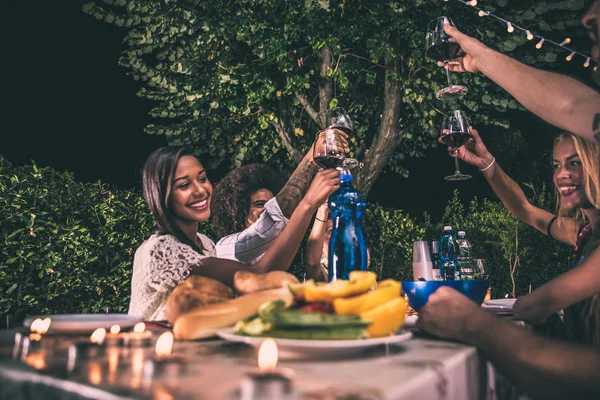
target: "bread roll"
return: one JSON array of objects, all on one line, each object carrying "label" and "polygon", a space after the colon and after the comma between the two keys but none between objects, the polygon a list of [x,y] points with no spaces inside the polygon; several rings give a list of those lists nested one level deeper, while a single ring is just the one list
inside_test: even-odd
[{"label": "bread roll", "polygon": [[233,297],[233,292],[231,288],[216,280],[200,276],[191,276],[176,287],[169,296],[165,310],[166,317],[171,324],[182,314],[210,304],[220,303],[228,300]]},{"label": "bread roll", "polygon": [[203,338],[213,336],[217,329],[234,325],[238,321],[247,318],[257,313],[258,307],[267,302],[280,299],[290,303],[293,299],[288,287],[263,291],[244,295],[239,297],[222,303],[205,306],[181,315],[175,322],[173,326],[173,332],[176,339],[190,340]]},{"label": "bread roll", "polygon": [[265,274],[257,274],[247,271],[237,271],[234,276],[234,288],[238,294],[246,294],[266,290],[284,287],[286,287],[290,284],[300,283],[299,281],[293,274],[283,271],[272,271]]}]

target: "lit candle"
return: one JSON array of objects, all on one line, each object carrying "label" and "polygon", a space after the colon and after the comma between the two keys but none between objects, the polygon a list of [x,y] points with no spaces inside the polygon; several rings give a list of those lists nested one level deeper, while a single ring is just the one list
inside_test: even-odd
[{"label": "lit candle", "polygon": [[125,345],[133,347],[147,347],[151,346],[152,342],[152,333],[145,330],[145,325],[142,321],[134,326],[133,332],[128,332],[123,334],[124,338]]},{"label": "lit candle", "polygon": [[173,342],[174,340],[172,331],[166,331],[158,337],[155,347],[155,356],[148,360],[144,363],[143,374],[145,381],[147,382],[151,381],[153,377],[176,377],[185,372],[186,368],[185,359],[181,356],[172,353]]},{"label": "lit candle", "polygon": [[106,345],[109,346],[120,346],[124,344],[125,342],[125,338],[124,334],[121,334],[120,331],[121,329],[119,325],[113,325],[105,336],[103,340]]},{"label": "lit candle", "polygon": [[[30,326],[30,333],[26,335],[21,334],[19,338],[15,337],[15,346],[17,346],[17,339],[19,339],[21,348],[20,353],[21,359],[26,362],[26,359],[30,353],[38,352],[43,349],[48,349],[52,347],[48,340],[48,339],[42,341],[43,335],[45,335],[49,329],[51,324],[51,318],[42,319],[37,317]],[[18,353],[18,349],[13,349],[13,357]]]},{"label": "lit candle", "polygon": [[105,328],[99,328],[95,330],[87,341],[79,341],[74,343],[69,347],[68,356],[67,368],[69,371],[73,371],[77,364],[78,360],[84,359],[97,358],[103,356],[106,350],[106,345],[104,341],[106,334]]},{"label": "lit candle", "polygon": [[264,340],[259,349],[258,358],[258,363],[259,369],[247,373],[241,384],[241,396],[242,400],[260,399],[280,399],[289,395],[292,391],[292,385],[293,371],[286,368],[276,368],[278,357],[278,350],[276,342],[271,337]]}]

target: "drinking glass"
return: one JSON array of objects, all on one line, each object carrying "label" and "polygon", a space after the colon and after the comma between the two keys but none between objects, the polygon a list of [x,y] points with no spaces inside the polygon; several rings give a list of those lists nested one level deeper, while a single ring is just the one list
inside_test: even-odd
[{"label": "drinking glass", "polygon": [[[442,141],[453,149],[454,153],[458,152],[458,149],[470,140],[472,136],[468,131],[469,123],[465,113],[459,110],[457,110],[444,117],[441,129],[442,136],[441,137]],[[446,180],[451,181],[457,181],[471,179],[472,177],[466,174],[462,174],[459,169],[459,159],[455,156],[455,174],[445,177]]]},{"label": "drinking glass", "polygon": [[436,97],[441,100],[452,100],[460,97],[466,94],[469,89],[465,86],[452,84],[448,67],[448,62],[457,57],[460,50],[460,45],[444,31],[444,24],[446,23],[454,27],[453,21],[449,17],[441,16],[432,20],[428,23],[426,37],[426,54],[437,60],[445,63],[445,68],[448,82],[448,86],[440,90],[436,93]]},{"label": "drinking glass", "polygon": [[330,114],[329,124],[325,135],[319,134],[314,148],[313,157],[316,163],[325,169],[330,168],[343,168],[352,169],[358,165],[358,161],[353,158],[347,157],[343,144],[342,139],[336,129],[345,132],[349,137],[353,129],[353,123],[347,112],[343,108],[339,107],[333,109]]},{"label": "drinking glass", "polygon": [[[475,273],[480,275],[479,279],[484,280],[488,280],[488,275],[486,263],[485,259],[474,259],[474,271]],[[491,287],[489,284],[488,287],[484,301],[490,300],[491,298]]]}]

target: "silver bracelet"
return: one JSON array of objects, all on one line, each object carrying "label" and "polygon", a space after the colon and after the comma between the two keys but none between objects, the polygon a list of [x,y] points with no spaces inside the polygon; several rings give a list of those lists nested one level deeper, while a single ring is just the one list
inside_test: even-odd
[{"label": "silver bracelet", "polygon": [[488,169],[495,163],[496,159],[494,156],[493,159],[489,165],[482,169],[480,169],[478,170],[482,172],[487,170]]}]

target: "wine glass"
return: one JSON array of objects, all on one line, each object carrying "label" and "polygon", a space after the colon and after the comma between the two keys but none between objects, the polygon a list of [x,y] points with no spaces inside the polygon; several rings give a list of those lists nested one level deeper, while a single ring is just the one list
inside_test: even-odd
[{"label": "wine glass", "polygon": [[338,131],[342,131],[349,135],[352,133],[353,123],[346,111],[342,108],[336,108],[331,111],[330,116],[329,124],[327,128],[324,132],[320,132],[315,143],[313,154],[313,158],[317,164],[324,168],[351,169],[358,165],[357,159],[346,157],[344,142]]},{"label": "wine glass", "polygon": [[[442,124],[441,131],[442,134],[441,138],[444,143],[452,148],[455,154],[457,152],[459,148],[468,142],[473,136],[468,132],[468,128],[470,125],[464,112],[457,110],[445,116]],[[462,174],[459,169],[459,158],[455,155],[455,174],[445,177],[446,180],[451,181],[455,181],[471,179],[471,176],[466,174]]]},{"label": "wine glass", "polygon": [[[349,137],[352,133],[353,129],[353,122],[352,120],[344,108],[340,107],[335,107],[331,112],[329,128],[334,128],[339,129],[346,133]],[[342,162],[342,168],[352,169],[358,165],[358,161],[354,158],[349,157],[345,156],[344,160]]]},{"label": "wine glass", "polygon": [[460,45],[444,31],[444,24],[446,23],[454,27],[454,22],[448,17],[442,16],[434,19],[428,23],[426,37],[426,53],[431,57],[439,61],[443,61],[445,64],[448,86],[439,90],[436,94],[436,98],[443,100],[452,100],[460,97],[466,94],[468,90],[467,86],[457,85],[452,85],[450,77],[450,72],[448,68],[448,62],[456,57],[460,49]]},{"label": "wine glass", "polygon": [[313,158],[316,163],[324,169],[339,168],[342,164],[345,158],[345,153],[344,146],[341,135],[334,129],[329,128],[324,131],[320,132],[315,142],[313,153]]}]

